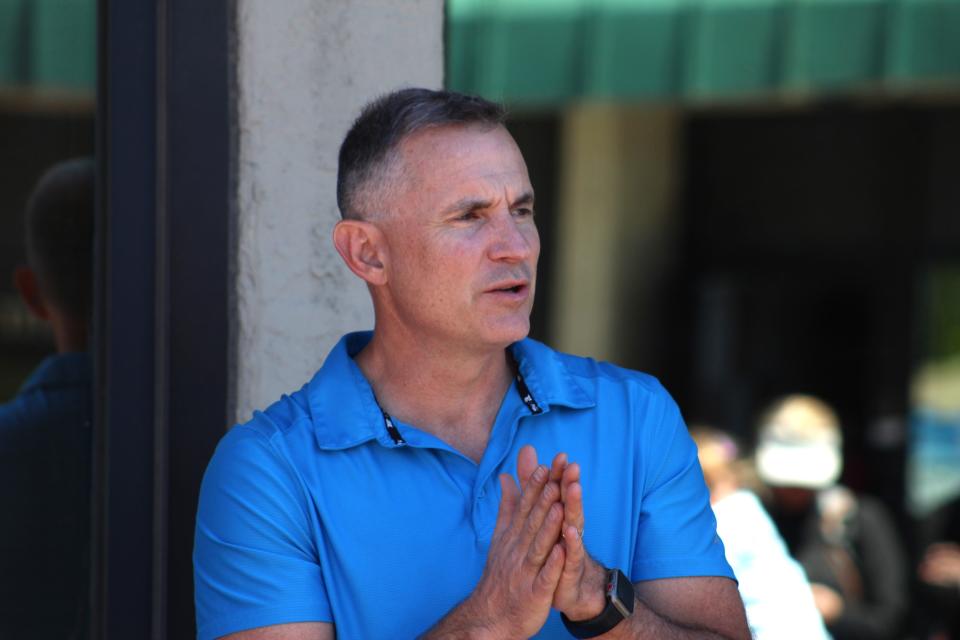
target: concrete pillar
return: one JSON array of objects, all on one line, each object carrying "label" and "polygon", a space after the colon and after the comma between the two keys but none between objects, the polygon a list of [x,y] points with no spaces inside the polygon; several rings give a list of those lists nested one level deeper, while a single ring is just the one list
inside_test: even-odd
[{"label": "concrete pillar", "polygon": [[625,352],[633,355],[631,365],[643,364],[645,345],[657,340],[656,314],[647,312],[673,259],[677,224],[675,201],[678,179],[680,118],[676,108],[593,104],[572,106],[565,112],[563,126],[560,209],[553,319],[555,345],[562,350],[623,363]]},{"label": "concrete pillar", "polygon": [[342,137],[364,103],[377,95],[402,86],[441,87],[443,78],[443,9],[441,0],[406,0],[399,2],[360,0],[238,0],[236,24],[236,217],[235,296],[231,329],[234,354],[231,404],[236,420],[246,420],[254,409],[263,407],[308,381],[342,332],[373,327],[373,315],[365,287],[342,264],[329,239],[338,215],[335,197],[337,154]]}]

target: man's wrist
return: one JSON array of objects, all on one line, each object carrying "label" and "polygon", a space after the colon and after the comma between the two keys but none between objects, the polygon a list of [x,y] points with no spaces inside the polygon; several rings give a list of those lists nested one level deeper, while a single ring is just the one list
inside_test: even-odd
[{"label": "man's wrist", "polygon": [[438,623],[438,625],[422,636],[420,640],[451,640],[455,639],[480,640],[505,640],[510,636],[498,627],[496,618],[486,612],[484,606],[485,598],[479,597],[476,591],[463,601]]},{"label": "man's wrist", "polygon": [[488,598],[475,590],[463,603],[460,608],[462,617],[468,624],[468,634],[464,636],[472,640],[500,640],[506,637],[498,627],[496,616],[487,610]]},{"label": "man's wrist", "polygon": [[468,621],[465,635],[461,636],[470,640],[514,640],[518,637],[517,632],[517,621],[505,616],[503,611],[492,605],[494,599],[489,591],[490,581],[482,578],[478,586],[461,604],[458,608],[463,620]]},{"label": "man's wrist", "polygon": [[576,605],[568,610],[561,612],[572,621],[580,621],[592,619],[601,614],[606,605],[606,570],[602,565],[588,558],[585,568],[585,572],[583,581],[584,585],[581,596]]},{"label": "man's wrist", "polygon": [[[566,614],[560,615],[563,623],[569,633],[577,638],[587,639],[605,635],[617,628],[624,628],[623,623],[632,616],[636,602],[634,588],[628,578],[618,569],[604,570],[604,607],[599,613],[591,618],[583,619],[572,619]],[[623,637],[618,632],[616,637]]]}]

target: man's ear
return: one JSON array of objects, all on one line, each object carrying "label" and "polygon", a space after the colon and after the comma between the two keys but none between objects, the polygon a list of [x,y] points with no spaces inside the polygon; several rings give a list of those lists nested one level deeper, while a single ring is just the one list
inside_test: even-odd
[{"label": "man's ear", "polygon": [[341,220],[336,225],[333,232],[333,239],[336,249],[352,272],[371,285],[381,285],[387,282],[385,263],[386,249],[383,235],[380,229],[370,222],[355,220]]},{"label": "man's ear", "polygon": [[19,266],[14,270],[13,279],[13,283],[25,305],[26,305],[31,314],[40,319],[45,320],[49,319],[49,311],[45,303],[41,294],[38,280],[35,271],[29,267],[25,266]]}]

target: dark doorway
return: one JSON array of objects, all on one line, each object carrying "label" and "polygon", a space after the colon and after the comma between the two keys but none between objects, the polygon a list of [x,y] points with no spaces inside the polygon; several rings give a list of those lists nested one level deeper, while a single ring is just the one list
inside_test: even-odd
[{"label": "dark doorway", "polygon": [[691,421],[707,420],[749,440],[759,410],[774,397],[791,392],[814,393],[836,406],[845,431],[845,480],[856,488],[880,494],[897,512],[903,508],[904,433],[877,433],[874,427],[882,417],[907,415],[909,381],[915,345],[914,328],[917,276],[929,261],[960,255],[960,234],[940,211],[960,209],[960,194],[930,178],[950,171],[943,148],[960,148],[960,111],[957,107],[832,105],[799,110],[694,113],[687,120],[683,201],[684,223],[682,301],[672,308],[677,320],[669,345],[682,354],[664,373]]}]

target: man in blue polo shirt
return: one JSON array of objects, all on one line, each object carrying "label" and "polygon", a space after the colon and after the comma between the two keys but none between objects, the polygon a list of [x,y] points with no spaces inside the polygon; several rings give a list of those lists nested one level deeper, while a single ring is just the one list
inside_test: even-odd
[{"label": "man in blue polo shirt", "polygon": [[561,353],[527,338],[540,244],[533,218],[534,197],[522,156],[503,124],[503,110],[491,102],[450,92],[407,88],[369,104],[345,138],[339,157],[338,202],[343,218],[334,231],[334,244],[349,268],[367,283],[375,306],[375,330],[344,336],[311,382],[227,433],[208,468],[201,492],[194,549],[198,637],[302,639],[354,638],[749,638],[738,591],[718,537],[694,447],[675,404],[653,377]]}]

